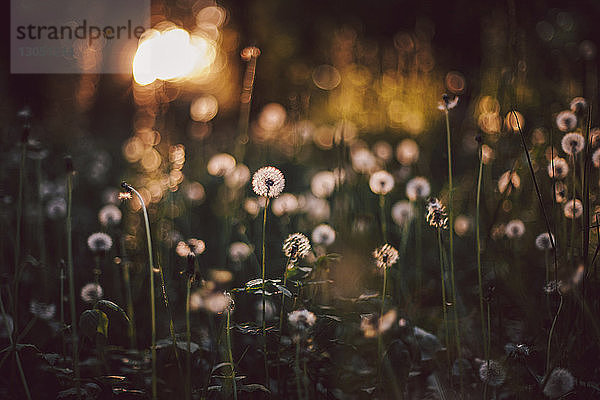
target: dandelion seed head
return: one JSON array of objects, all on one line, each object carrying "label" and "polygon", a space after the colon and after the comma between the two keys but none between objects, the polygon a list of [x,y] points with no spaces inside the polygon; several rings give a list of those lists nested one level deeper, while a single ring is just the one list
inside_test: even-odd
[{"label": "dandelion seed head", "polygon": [[108,234],[100,232],[96,232],[98,233],[94,233],[88,237],[87,242],[88,248],[93,252],[97,253],[104,252],[108,252],[112,247],[113,243],[112,239]]},{"label": "dandelion seed head", "polygon": [[410,139],[405,139],[400,142],[396,148],[396,158],[401,165],[408,166],[414,164],[419,158],[419,146],[414,140]]},{"label": "dandelion seed head", "polygon": [[494,160],[495,156],[494,150],[489,146],[485,144],[483,144],[481,148],[481,155],[483,163],[483,164],[487,165],[491,163]]},{"label": "dandelion seed head", "polygon": [[230,244],[228,253],[230,258],[232,262],[243,262],[249,257],[253,250],[251,246],[245,243],[241,242],[235,242]]},{"label": "dandelion seed head", "polygon": [[226,186],[232,189],[242,188],[250,179],[250,170],[246,165],[242,164],[238,164],[230,171],[226,174],[224,178]]},{"label": "dandelion seed head", "polygon": [[285,179],[283,173],[278,169],[271,166],[259,168],[261,169],[254,173],[252,180],[253,191],[259,196],[273,198],[279,196],[283,190],[285,185]]},{"label": "dandelion seed head", "polygon": [[330,225],[326,224],[321,224],[314,228],[311,236],[313,243],[324,246],[328,246],[332,244],[335,240],[336,236],[336,232]]},{"label": "dandelion seed head", "polygon": [[556,124],[559,130],[563,132],[567,132],[572,130],[576,128],[577,124],[577,118],[575,114],[571,111],[562,111],[557,115],[556,120]]},{"label": "dandelion seed head", "polygon": [[394,179],[392,175],[386,171],[381,170],[372,174],[369,181],[369,185],[372,192],[376,194],[385,195],[389,193],[393,189],[394,185]]},{"label": "dandelion seed head", "polygon": [[336,177],[334,173],[330,171],[321,171],[314,175],[311,181],[311,191],[313,195],[319,198],[326,198],[330,196],[333,192],[336,186]]},{"label": "dandelion seed head", "polygon": [[422,177],[416,177],[407,182],[406,188],[406,195],[410,201],[414,201],[427,198],[430,194],[431,188],[429,182],[426,178]]},{"label": "dandelion seed head", "polygon": [[273,214],[277,216],[281,216],[285,214],[293,214],[298,210],[299,206],[297,197],[294,195],[289,193],[285,193],[273,200],[272,207]]},{"label": "dandelion seed head", "polygon": [[[535,245],[538,250],[543,250],[543,251],[552,249],[552,241],[556,241],[555,240],[553,234],[551,237],[547,232],[543,232],[536,237],[535,241]],[[552,240],[550,238],[552,237]]]},{"label": "dandelion seed head", "polygon": [[351,152],[351,160],[353,169],[357,172],[362,173],[369,173],[373,171],[377,168],[377,162],[375,157],[368,148],[359,147]]},{"label": "dandelion seed head", "polygon": [[556,182],[555,185],[555,194],[556,202],[559,203],[564,203],[567,199],[567,185],[562,182]]},{"label": "dandelion seed head", "polygon": [[561,141],[561,146],[564,152],[572,156],[574,156],[581,152],[585,146],[585,138],[579,133],[575,132],[571,132],[564,135]]},{"label": "dandelion seed head", "polygon": [[505,227],[505,232],[506,236],[510,239],[515,239],[519,238],[523,236],[525,232],[525,227],[524,223],[520,220],[519,219],[515,219],[508,222]]},{"label": "dandelion seed head", "polygon": [[373,251],[373,256],[375,260],[377,267],[382,268],[386,268],[390,267],[396,263],[398,259],[399,255],[398,251],[394,247],[389,244],[385,244],[378,248]]},{"label": "dandelion seed head", "polygon": [[571,101],[569,106],[571,111],[574,113],[579,113],[585,111],[587,108],[587,101],[582,97],[576,97],[571,100]]},{"label": "dandelion seed head", "polygon": [[545,284],[543,288],[544,293],[549,294],[555,293],[558,290],[562,292],[566,292],[567,286],[562,280],[556,281],[557,280],[552,280]]},{"label": "dandelion seed head", "polygon": [[427,209],[426,220],[430,226],[434,227],[438,229],[448,229],[448,220],[446,210],[438,198],[431,198],[428,200]]},{"label": "dandelion seed head", "polygon": [[203,298],[202,305],[206,310],[215,314],[221,314],[225,312],[229,312],[233,311],[235,307],[235,303],[231,295],[227,292],[214,292],[208,294]]},{"label": "dandelion seed head", "polygon": [[445,94],[442,95],[442,100],[438,102],[438,109],[441,111],[447,111],[456,107],[458,103],[460,97],[456,96],[452,99],[450,99],[449,95]]},{"label": "dandelion seed head", "polygon": [[94,283],[88,283],[82,287],[80,292],[80,296],[83,301],[87,303],[94,303],[102,299],[103,295],[103,291],[102,287],[98,284]]},{"label": "dandelion seed head", "polygon": [[414,218],[414,209],[412,205],[409,201],[403,200],[404,201],[399,201],[395,203],[392,207],[391,211],[391,215],[393,222],[402,227],[403,226]]},{"label": "dandelion seed head", "polygon": [[504,193],[506,190],[510,190],[511,187],[518,189],[520,186],[521,181],[519,176],[516,171],[511,171],[509,170],[502,174],[498,181],[498,188],[500,193]]},{"label": "dandelion seed head", "polygon": [[301,233],[293,233],[288,236],[285,240],[282,247],[285,256],[289,258],[291,262],[296,262],[300,258],[302,258],[309,254],[311,247],[309,239],[305,235]]},{"label": "dandelion seed head", "polygon": [[288,320],[292,328],[298,331],[306,331],[312,327],[313,327],[316,322],[316,318],[315,314],[305,309],[301,310],[295,310],[288,314]]},{"label": "dandelion seed head", "polygon": [[122,218],[122,214],[119,208],[112,204],[108,204],[101,208],[98,214],[98,220],[102,226],[114,226],[119,224]]},{"label": "dandelion seed head", "polygon": [[566,160],[559,157],[555,157],[548,165],[548,174],[550,178],[563,179],[568,175],[569,171],[569,166]]},{"label": "dandelion seed head", "polygon": [[592,160],[593,164],[596,168],[600,168],[600,148],[598,149],[596,149],[592,155]]},{"label": "dandelion seed head", "polygon": [[485,360],[481,365],[479,369],[479,376],[482,381],[493,387],[499,386],[503,384],[506,378],[506,372],[504,368],[498,361],[492,360]]},{"label": "dandelion seed head", "polygon": [[558,398],[570,392],[574,388],[575,380],[573,376],[567,369],[561,368],[555,368],[550,375],[543,390],[544,395],[552,399]]},{"label": "dandelion seed head", "polygon": [[29,309],[32,314],[38,318],[46,321],[50,320],[55,317],[56,311],[56,304],[50,304],[39,302],[36,300],[31,300]]},{"label": "dandelion seed head", "polygon": [[53,220],[57,220],[66,217],[66,211],[67,205],[65,199],[61,197],[57,197],[48,201],[46,205],[46,213],[48,217]]},{"label": "dandelion seed head", "polygon": [[234,170],[236,165],[236,161],[234,157],[229,154],[225,153],[220,153],[213,156],[209,161],[207,165],[207,169],[209,174],[215,176],[224,176]]},{"label": "dandelion seed head", "polygon": [[575,219],[581,217],[583,213],[583,207],[582,202],[578,199],[571,199],[567,201],[566,200],[563,210],[565,217],[571,219]]},{"label": "dandelion seed head", "polygon": [[388,161],[393,157],[393,149],[391,145],[387,142],[385,141],[378,141],[373,145],[372,149],[375,156],[380,159],[387,162]]}]

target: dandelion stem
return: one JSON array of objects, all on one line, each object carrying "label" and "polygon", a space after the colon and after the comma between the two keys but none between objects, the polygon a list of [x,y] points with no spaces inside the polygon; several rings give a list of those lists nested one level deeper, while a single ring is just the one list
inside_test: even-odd
[{"label": "dandelion stem", "polygon": [[481,151],[481,146],[479,146],[479,165],[476,200],[476,220],[475,224],[476,232],[477,266],[478,272],[478,285],[479,295],[480,311],[482,335],[482,342],[485,359],[489,359],[489,350],[487,346],[483,300],[482,274],[481,253],[480,223],[481,190],[482,186],[483,157]]},{"label": "dandelion stem", "polygon": [[[185,310],[186,326],[186,342],[187,346],[186,359],[186,372],[185,391],[186,399],[191,399],[191,338],[190,315],[190,296],[192,280],[192,277],[188,277],[186,281],[186,306]],[[229,312],[227,313],[228,321],[229,323]]]},{"label": "dandelion stem", "polygon": [[441,233],[441,228],[437,228],[437,234],[440,264],[441,287],[442,297],[442,304],[444,327],[444,332],[446,351],[448,367],[448,372],[450,376],[450,356],[448,347],[449,347],[448,327],[447,308],[447,304],[445,282],[444,260]]},{"label": "dandelion stem", "polygon": [[80,388],[79,354],[78,348],[77,321],[75,299],[73,258],[72,245],[72,203],[73,181],[73,172],[68,170],[67,179],[67,205],[66,228],[67,250],[67,264],[69,279],[69,294],[70,302],[71,324],[73,355],[73,366],[75,374],[75,380],[77,396],[79,398],[81,397]]},{"label": "dandelion stem", "polygon": [[228,307],[227,311],[226,330],[226,335],[228,351],[228,355],[231,371],[231,375],[233,394],[234,400],[237,400],[237,387],[235,373],[235,369],[232,352],[231,338],[230,317],[231,310]]},{"label": "dandelion stem", "polygon": [[130,323],[128,329],[129,329],[130,343],[131,348],[134,349],[136,348],[136,335],[134,311],[130,279],[129,266],[128,262],[123,263],[123,277],[126,288],[127,312],[130,318]]},{"label": "dandelion stem", "polygon": [[564,297],[560,292],[560,290],[557,282],[557,291],[560,296],[560,301],[559,306],[553,320],[549,333],[547,345],[546,356],[546,377],[550,372],[550,361],[551,347],[551,343],[555,327],[560,313],[562,309]]},{"label": "dandelion stem", "polygon": [[415,220],[416,260],[416,289],[417,293],[420,293],[422,286],[422,274],[423,272],[422,259],[422,204],[419,200],[417,203],[417,214]]},{"label": "dandelion stem", "polygon": [[[381,299],[381,305],[380,320],[382,319],[385,311],[385,300],[387,285],[387,267],[383,267],[383,279]],[[381,362],[383,359],[383,331],[378,336],[378,347],[379,361]]]},{"label": "dandelion stem", "polygon": [[266,230],[267,212],[269,205],[269,199],[267,196],[263,217],[262,242],[262,261],[261,265],[262,275],[262,286],[261,290],[262,304],[262,328],[264,361],[264,365],[266,381],[266,386],[269,387],[269,376],[267,358],[267,350],[266,327],[266,307],[265,288],[266,290],[265,281],[265,262],[266,250],[265,252],[266,244]]}]

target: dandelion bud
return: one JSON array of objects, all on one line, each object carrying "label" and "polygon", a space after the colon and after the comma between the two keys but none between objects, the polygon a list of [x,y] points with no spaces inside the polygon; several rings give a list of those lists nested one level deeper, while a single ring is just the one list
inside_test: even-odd
[{"label": "dandelion bud", "polygon": [[74,173],[74,169],[72,157],[69,155],[68,155],[64,157],[65,165],[65,169],[67,174],[71,174]]}]

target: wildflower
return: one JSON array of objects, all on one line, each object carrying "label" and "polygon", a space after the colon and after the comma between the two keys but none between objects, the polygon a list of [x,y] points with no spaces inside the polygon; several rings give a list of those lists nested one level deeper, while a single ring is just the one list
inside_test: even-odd
[{"label": "wildflower", "polygon": [[213,156],[209,161],[207,165],[207,169],[209,174],[215,176],[224,176],[229,173],[234,169],[236,165],[236,161],[234,157],[226,153],[221,153]]},{"label": "wildflower", "polygon": [[112,238],[108,235],[102,232],[94,233],[88,237],[87,242],[88,246],[91,251],[96,253],[107,252],[112,248],[113,243]]},{"label": "wildflower", "polygon": [[520,178],[516,171],[507,171],[503,174],[502,174],[498,181],[498,188],[501,193],[504,193],[508,189],[510,190],[511,186],[517,189],[520,187]]},{"label": "wildflower", "polygon": [[523,222],[521,220],[515,219],[516,220],[512,220],[506,224],[505,228],[505,232],[506,236],[510,239],[520,238],[525,232],[525,226]]},{"label": "wildflower", "polygon": [[293,329],[301,332],[306,331],[312,327],[316,322],[316,318],[315,314],[305,309],[301,310],[296,310],[288,314],[288,320]]},{"label": "wildflower", "polygon": [[203,299],[203,306],[206,310],[216,314],[221,314],[225,312],[229,312],[233,311],[235,307],[235,303],[231,295],[227,292],[215,292],[206,295]]},{"label": "wildflower", "polygon": [[585,145],[585,138],[579,133],[575,132],[571,132],[564,135],[561,141],[561,146],[564,152],[570,155],[574,156],[578,154],[578,153],[582,151]]},{"label": "wildflower", "polygon": [[563,179],[567,176],[569,172],[569,168],[568,163],[564,159],[559,157],[555,157],[552,162],[548,163],[548,173],[550,178]]},{"label": "wildflower", "polygon": [[32,314],[38,318],[44,320],[50,320],[55,317],[56,311],[56,304],[48,304],[39,302],[36,300],[32,300],[30,303],[30,307],[29,309]]},{"label": "wildflower", "polygon": [[599,149],[595,150],[593,154],[592,155],[592,160],[593,164],[596,168],[600,168],[600,147]]},{"label": "wildflower", "polygon": [[556,182],[555,185],[555,198],[557,203],[562,203],[566,201],[567,199],[567,189],[566,185],[562,182]]},{"label": "wildflower", "polygon": [[494,151],[491,147],[485,144],[483,144],[481,148],[481,155],[483,163],[484,164],[486,165],[490,163],[494,160],[495,156]]},{"label": "wildflower", "polygon": [[336,177],[334,173],[330,171],[321,171],[314,175],[311,181],[311,190],[314,196],[321,198],[326,198],[330,196],[333,192],[335,188],[336,184]]},{"label": "wildflower", "polygon": [[240,188],[244,186],[248,182],[250,178],[250,171],[246,165],[242,164],[238,164],[235,168],[228,172],[224,177],[225,185],[232,189]]},{"label": "wildflower", "polygon": [[447,94],[443,94],[442,97],[442,101],[438,102],[438,109],[441,111],[447,111],[456,107],[458,103],[459,98],[460,97],[456,96],[451,100]]},{"label": "wildflower", "polygon": [[373,146],[372,150],[376,157],[384,161],[388,161],[392,158],[393,154],[393,150],[391,145],[388,142],[384,141],[377,141]]},{"label": "wildflower", "polygon": [[392,175],[386,171],[381,170],[372,174],[369,181],[369,185],[373,193],[383,195],[387,194],[393,189],[394,185],[394,179]]},{"label": "wildflower", "polygon": [[400,201],[396,203],[392,206],[391,213],[392,220],[399,226],[403,226],[414,218],[414,210],[412,205],[410,202],[403,200],[405,201]]},{"label": "wildflower", "polygon": [[98,218],[101,225],[106,226],[111,226],[118,225],[122,218],[122,214],[119,208],[112,204],[108,204],[101,208],[98,214]]},{"label": "wildflower", "polygon": [[570,110],[574,113],[578,113],[583,111],[586,110],[587,106],[587,101],[582,97],[576,97],[571,100],[570,105]]},{"label": "wildflower", "polygon": [[302,258],[309,254],[311,247],[309,239],[305,235],[301,233],[295,233],[288,236],[284,242],[282,248],[285,256],[289,258],[291,262],[296,262],[300,258]]},{"label": "wildflower", "polygon": [[87,303],[94,303],[103,298],[103,291],[102,287],[98,284],[94,283],[88,283],[82,287],[80,294],[82,300]]},{"label": "wildflower", "polygon": [[553,280],[554,281],[550,281],[544,285],[543,290],[546,294],[550,294],[556,292],[556,291],[565,292],[567,288],[567,286],[563,281],[559,281]]},{"label": "wildflower", "polygon": [[564,395],[573,390],[574,386],[574,378],[572,374],[567,370],[563,368],[555,368],[550,375],[547,380],[543,390],[544,395],[552,399],[558,398]]},{"label": "wildflower", "polygon": [[535,245],[537,249],[542,250],[548,250],[552,249],[552,242],[555,240],[553,234],[552,236],[550,235],[546,232],[545,232],[538,235],[535,240]]},{"label": "wildflower", "polygon": [[46,205],[46,212],[49,218],[55,220],[65,217],[66,213],[66,202],[64,198],[60,197],[57,197],[50,200]]},{"label": "wildflower", "polygon": [[378,248],[373,251],[373,256],[376,262],[376,265],[380,268],[386,268],[390,267],[396,263],[398,259],[399,255],[398,251],[392,246],[388,244],[384,244],[384,245]]},{"label": "wildflower", "polygon": [[445,208],[437,198],[432,198],[428,200],[427,209],[426,220],[430,226],[440,229],[447,229],[448,220],[447,215]]},{"label": "wildflower", "polygon": [[253,191],[259,196],[273,198],[279,196],[283,190],[285,185],[285,179],[283,173],[278,169],[271,166],[261,168],[256,172],[254,174],[252,180]]},{"label": "wildflower", "polygon": [[563,132],[567,132],[573,130],[577,125],[577,117],[573,112],[569,111],[562,111],[557,115],[556,120],[556,124],[559,130]]},{"label": "wildflower", "polygon": [[482,363],[479,369],[479,376],[482,381],[493,387],[501,386],[504,382],[506,377],[506,372],[504,368],[498,361],[492,360],[487,360]]},{"label": "wildflower", "polygon": [[418,145],[414,140],[410,139],[403,139],[398,145],[396,149],[396,157],[399,163],[405,166],[412,165],[418,160],[419,156],[419,149]]},{"label": "wildflower", "polygon": [[204,187],[201,183],[197,182],[192,182],[184,186],[183,191],[186,197],[189,201],[198,203],[202,202],[205,198],[206,193]]},{"label": "wildflower", "polygon": [[277,216],[281,216],[285,214],[291,214],[297,211],[299,206],[298,201],[295,195],[289,193],[285,193],[273,200],[272,209],[273,213]]},{"label": "wildflower", "polygon": [[230,259],[234,262],[241,262],[247,259],[252,252],[252,247],[245,243],[241,242],[235,242],[229,245],[229,255]]},{"label": "wildflower", "polygon": [[415,177],[408,182],[406,186],[406,194],[409,200],[414,201],[427,198],[429,196],[431,188],[429,183],[427,179],[423,177]]},{"label": "wildflower", "polygon": [[312,241],[316,244],[325,246],[329,246],[334,242],[336,237],[336,233],[334,229],[329,225],[325,224],[320,224],[313,230],[312,235]]},{"label": "wildflower", "polygon": [[583,212],[583,207],[581,201],[578,199],[573,199],[567,201],[564,206],[563,211],[566,218],[573,219],[581,217],[581,216]]}]

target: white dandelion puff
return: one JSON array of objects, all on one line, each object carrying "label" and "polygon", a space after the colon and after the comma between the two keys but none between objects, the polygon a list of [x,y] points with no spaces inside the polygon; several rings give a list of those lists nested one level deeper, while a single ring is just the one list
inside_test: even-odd
[{"label": "white dandelion puff", "polygon": [[565,204],[563,208],[563,212],[566,218],[573,219],[580,218],[583,212],[583,207],[582,202],[578,199],[571,199],[573,200],[568,200]]},{"label": "white dandelion puff", "polygon": [[552,399],[558,398],[564,395],[573,390],[575,382],[573,375],[567,370],[563,368],[555,368],[552,372],[548,378],[543,390],[544,395]]},{"label": "white dandelion puff", "polygon": [[235,242],[230,244],[228,252],[230,258],[232,262],[243,262],[251,255],[253,250],[251,246],[243,242]]},{"label": "white dandelion puff", "polygon": [[400,142],[396,148],[396,158],[400,164],[406,166],[414,164],[419,158],[419,146],[414,140],[410,139],[405,139]]},{"label": "white dandelion puff", "polygon": [[373,256],[375,260],[376,264],[379,268],[386,268],[390,267],[396,263],[398,259],[399,255],[398,251],[392,246],[388,244],[384,244],[384,245],[378,248],[373,251]]},{"label": "white dandelion puff", "polygon": [[593,164],[596,168],[600,168],[600,147],[599,149],[595,150],[593,154],[592,155],[592,160]]},{"label": "white dandelion puff", "polygon": [[103,295],[103,291],[102,287],[98,284],[94,283],[88,283],[82,287],[80,294],[82,300],[87,303],[94,303],[102,299]]},{"label": "white dandelion puff", "polygon": [[579,133],[575,132],[571,132],[564,135],[561,141],[561,146],[564,152],[570,155],[574,156],[581,152],[585,146],[585,138]]},{"label": "white dandelion puff", "polygon": [[525,227],[524,223],[520,220],[519,219],[515,219],[508,222],[505,227],[505,232],[506,236],[510,239],[514,239],[519,238],[523,236],[525,232]]},{"label": "white dandelion puff", "polygon": [[98,214],[98,220],[102,226],[114,226],[119,224],[122,218],[122,213],[120,209],[116,206],[112,204],[108,204],[101,208]]},{"label": "white dandelion puff", "polygon": [[288,314],[288,320],[292,328],[298,331],[305,331],[309,329],[316,324],[316,318],[315,314],[305,309],[303,310],[295,310]]},{"label": "white dandelion puff", "polygon": [[66,209],[67,207],[65,199],[61,197],[57,197],[48,201],[46,205],[46,213],[49,218],[53,220],[64,218],[66,215]]},{"label": "white dandelion puff", "polygon": [[438,109],[441,111],[447,111],[456,107],[458,103],[459,98],[460,97],[456,96],[452,99],[446,94],[442,94],[442,101],[438,101]]},{"label": "white dandelion puff", "polygon": [[236,165],[236,161],[234,157],[229,154],[225,153],[222,153],[212,156],[207,165],[207,169],[209,174],[215,176],[224,176],[229,173],[234,169]]},{"label": "white dandelion puff", "polygon": [[479,376],[482,381],[493,387],[499,386],[503,384],[506,378],[506,372],[504,368],[498,361],[492,360],[487,360],[482,363],[479,369]]},{"label": "white dandelion puff", "polygon": [[375,157],[371,152],[371,151],[363,147],[359,147],[359,148],[351,152],[351,160],[353,169],[357,172],[362,173],[369,173],[373,171],[377,168],[377,161]]},{"label": "white dandelion puff", "polygon": [[571,101],[569,106],[571,111],[574,113],[578,113],[583,111],[586,110],[587,106],[587,101],[582,97],[576,97],[571,100]]},{"label": "white dandelion puff", "polygon": [[381,170],[372,174],[369,181],[369,185],[373,193],[383,195],[387,194],[393,189],[394,185],[394,179],[392,175],[386,171]]},{"label": "white dandelion puff", "polygon": [[429,183],[427,179],[423,177],[415,177],[408,182],[406,186],[406,194],[409,200],[414,201],[427,198],[430,194],[431,188]]},{"label": "white dandelion puff", "polygon": [[577,125],[577,117],[573,112],[569,111],[562,111],[557,115],[556,120],[556,124],[559,130],[563,132],[567,132],[573,130]]},{"label": "white dandelion puff", "polygon": [[414,218],[414,207],[409,201],[403,200],[397,202],[392,206],[391,211],[391,215],[393,222],[399,226],[403,226]]},{"label": "white dandelion puff", "polygon": [[238,164],[235,168],[228,172],[224,177],[225,185],[231,189],[235,189],[243,187],[250,179],[250,170],[246,165],[242,164]]},{"label": "white dandelion puff", "polygon": [[[545,232],[538,235],[535,240],[535,244],[536,248],[543,251],[552,249],[552,242],[555,241],[553,234],[551,237],[547,232]],[[552,241],[551,238],[552,237]]]},{"label": "white dandelion puff", "polygon": [[96,232],[89,236],[87,240],[87,244],[89,248],[92,252],[98,253],[103,252],[108,252],[112,247],[113,243],[112,239],[108,234],[100,232]]},{"label": "white dandelion puff", "polygon": [[311,181],[311,190],[314,196],[321,198],[326,198],[330,196],[333,192],[336,186],[336,177],[334,173],[330,171],[321,171],[314,175]]},{"label": "white dandelion puff", "polygon": [[336,236],[336,231],[329,225],[325,224],[321,224],[314,228],[311,236],[313,243],[324,246],[328,246],[332,244],[335,240]]},{"label": "white dandelion puff", "polygon": [[56,311],[56,304],[50,304],[39,302],[36,300],[31,300],[29,309],[32,314],[38,318],[46,321],[50,320],[55,317]]},{"label": "white dandelion puff", "polygon": [[568,175],[569,171],[569,166],[566,160],[559,157],[555,157],[548,165],[548,174],[550,178],[563,179]]},{"label": "white dandelion puff", "polygon": [[288,236],[285,240],[282,247],[285,256],[289,258],[291,262],[296,262],[300,258],[302,258],[309,254],[311,247],[309,239],[305,235],[301,233],[293,233]]},{"label": "white dandelion puff", "polygon": [[278,169],[271,166],[259,168],[261,169],[254,173],[252,180],[253,191],[259,196],[273,198],[279,196],[285,187],[285,179],[283,173]]}]

